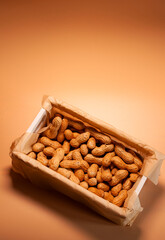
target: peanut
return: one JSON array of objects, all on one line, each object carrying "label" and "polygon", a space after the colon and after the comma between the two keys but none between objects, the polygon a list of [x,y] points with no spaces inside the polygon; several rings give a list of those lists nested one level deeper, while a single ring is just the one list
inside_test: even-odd
[{"label": "peanut", "polygon": [[62,122],[62,117],[60,116],[56,116],[52,121],[53,126],[55,127],[57,132],[58,132],[59,128],[60,129]]},{"label": "peanut", "polygon": [[97,164],[93,164],[88,168],[87,172],[89,177],[91,178],[96,177],[97,172],[98,168],[98,165]]},{"label": "peanut", "polygon": [[98,171],[96,176],[97,182],[102,183],[103,181],[102,176],[101,169],[100,167],[99,171]]},{"label": "peanut", "polygon": [[84,182],[85,180],[88,184],[89,177],[88,174],[85,174],[84,177]]},{"label": "peanut", "polygon": [[87,147],[92,150],[93,149],[96,147],[96,141],[94,137],[93,137],[89,138],[89,139],[87,143]]},{"label": "peanut", "polygon": [[80,186],[81,186],[86,189],[88,189],[88,183],[86,181],[82,181],[81,183],[80,181]]},{"label": "peanut", "polygon": [[137,165],[139,169],[141,169],[143,164],[141,160],[139,160],[141,159],[136,156],[134,156],[134,164],[136,164]]},{"label": "peanut", "polygon": [[109,145],[103,144],[99,147],[95,147],[92,151],[91,153],[95,156],[101,156],[105,154],[107,152],[113,151],[114,149],[114,145],[112,144]]},{"label": "peanut", "polygon": [[88,188],[89,191],[97,195],[98,195],[98,196],[103,198],[104,196],[104,191],[100,189],[98,189],[94,187],[92,187]]},{"label": "peanut", "polygon": [[94,164],[102,165],[102,160],[103,158],[96,157],[91,154],[87,154],[84,159],[85,160],[89,163],[96,163]]},{"label": "peanut", "polygon": [[120,145],[116,145],[115,148],[115,153],[120,157],[127,163],[130,164],[134,162],[134,158],[132,154],[128,152],[126,152],[124,147]]},{"label": "peanut", "polygon": [[71,174],[72,173],[68,170],[64,168],[58,168],[56,171],[60,174],[66,177],[66,178],[70,178]]},{"label": "peanut", "polygon": [[114,165],[120,169],[126,169],[126,164],[120,157],[116,156],[114,156],[114,158],[113,156],[111,160]]},{"label": "peanut", "polygon": [[40,143],[35,143],[32,147],[32,151],[37,152],[37,153],[43,151],[44,147],[45,147],[44,144]]},{"label": "peanut", "polygon": [[57,141],[61,143],[62,142],[63,142],[65,138],[64,133],[65,129],[66,130],[68,126],[68,121],[65,117],[64,119],[63,117],[61,125],[59,129],[59,131],[57,137]]},{"label": "peanut", "polygon": [[86,156],[88,153],[88,149],[86,144],[82,144],[80,147],[80,151],[83,156]]},{"label": "peanut", "polygon": [[109,168],[105,168],[103,165],[101,168],[102,175],[101,176],[104,182],[105,181],[110,181],[112,179],[112,175]]},{"label": "peanut", "polygon": [[55,149],[62,147],[61,146],[61,144],[59,142],[51,140],[50,139],[46,137],[42,137],[40,140],[42,144],[45,144],[43,145],[51,147]]},{"label": "peanut", "polygon": [[65,140],[63,143],[62,148],[64,149],[64,153],[67,154],[69,153],[70,149],[70,143],[69,142]]},{"label": "peanut", "polygon": [[[64,160],[72,160],[73,156],[73,153],[75,150],[70,151],[65,157],[64,155]],[[80,151],[80,149],[75,149],[77,150],[75,151]]]},{"label": "peanut", "polygon": [[72,159],[73,151],[74,150],[70,151],[65,157],[64,155],[64,160],[71,160]]},{"label": "peanut", "polygon": [[45,147],[43,150],[44,154],[47,156],[53,156],[55,153],[55,149],[51,147]]},{"label": "peanut", "polygon": [[58,168],[61,161],[63,160],[64,156],[64,152],[63,148],[60,148],[56,149],[56,150],[53,156],[50,160],[49,163],[49,167],[54,170],[58,170],[56,169]]},{"label": "peanut", "polygon": [[107,153],[103,158],[102,163],[103,166],[108,167],[110,166],[112,158],[115,156],[115,152],[109,152],[111,153]]},{"label": "peanut", "polygon": [[73,134],[71,130],[70,129],[66,129],[64,132],[64,134],[65,138],[69,141],[73,138]]},{"label": "peanut", "polygon": [[137,172],[139,168],[138,167],[136,164],[126,164],[120,157],[116,156],[115,155],[112,159],[113,164],[120,169],[126,169],[130,172]]},{"label": "peanut", "polygon": [[104,192],[104,199],[105,199],[112,203],[112,202],[114,198],[111,193],[112,192]]},{"label": "peanut", "polygon": [[80,151],[76,149],[75,151],[74,149],[72,156],[74,160],[79,160],[80,162],[80,167],[84,170],[82,171],[87,172],[88,167],[89,169],[89,164],[84,160],[83,159],[80,152],[78,152]]},{"label": "peanut", "polygon": [[86,126],[85,131],[90,132],[91,137],[92,136],[97,140],[104,144],[110,144],[111,142],[111,138],[108,136],[102,133],[97,131],[95,128],[91,127],[87,127]]},{"label": "peanut", "polygon": [[122,189],[122,184],[120,183],[115,186],[111,188],[111,192],[113,196],[117,196]]},{"label": "peanut", "polygon": [[76,169],[80,168],[81,164],[81,161],[77,160],[64,160],[60,162],[60,166],[63,168],[69,168]]},{"label": "peanut", "polygon": [[85,160],[81,160],[80,163],[80,165],[84,172],[88,172],[87,171],[89,167],[88,161],[87,163]]},{"label": "peanut", "polygon": [[75,183],[78,184],[80,184],[80,179],[79,181],[78,177],[76,177],[74,173],[71,171],[70,170],[71,175],[69,179]]},{"label": "peanut", "polygon": [[52,139],[56,138],[56,137],[58,133],[58,131],[62,123],[62,118],[58,116],[56,117],[52,120],[52,124],[50,126],[44,133],[48,138]]},{"label": "peanut", "polygon": [[90,135],[90,133],[88,132],[84,132],[86,133],[82,133],[74,139],[73,138],[70,142],[71,146],[76,148],[80,146],[80,144],[84,143],[89,139]]},{"label": "peanut", "polygon": [[81,169],[75,169],[74,173],[77,178],[81,181],[85,180],[84,179],[84,171]]},{"label": "peanut", "polygon": [[43,132],[44,136],[48,137],[48,138],[52,139],[56,137],[56,130],[54,126],[52,125],[54,124],[50,124],[48,128],[48,129]]},{"label": "peanut", "polygon": [[105,192],[109,191],[110,188],[108,184],[104,183],[99,183],[97,186],[97,188],[103,190]]},{"label": "peanut", "polygon": [[97,185],[97,179],[95,178],[89,178],[88,182],[89,186],[93,186]]},{"label": "peanut", "polygon": [[134,151],[130,150],[129,151],[134,157],[134,164],[136,164],[140,170],[142,168],[142,164],[143,164],[140,158],[138,157]]},{"label": "peanut", "polygon": [[116,167],[114,165],[111,161],[110,170],[111,170]]},{"label": "peanut", "polygon": [[114,174],[119,170],[117,168],[113,168],[111,171],[112,175],[116,175]]},{"label": "peanut", "polygon": [[129,172],[134,173],[138,172],[139,169],[137,165],[135,164],[128,164],[127,163],[126,168]]},{"label": "peanut", "polygon": [[68,119],[68,122],[69,126],[70,126],[76,129],[77,130],[83,130],[85,126],[84,126],[83,122],[79,121],[75,121],[70,119]]},{"label": "peanut", "polygon": [[77,132],[73,132],[73,137],[71,138],[76,138],[81,134]]},{"label": "peanut", "polygon": [[130,181],[135,183],[137,180],[139,176],[137,173],[131,173],[130,176]]},{"label": "peanut", "polygon": [[33,152],[31,152],[28,154],[26,155],[34,159],[36,159],[36,153],[32,151]]},{"label": "peanut", "polygon": [[118,184],[119,183],[128,176],[128,171],[126,170],[119,170],[114,174],[116,175],[112,176],[112,178],[110,182],[109,181],[110,186],[114,186]]},{"label": "peanut", "polygon": [[37,155],[37,160],[42,164],[45,166],[47,166],[49,162],[49,160],[48,160],[43,152],[39,152]]},{"label": "peanut", "polygon": [[74,150],[72,154],[72,158],[75,160],[83,160],[81,153],[80,154],[79,150],[75,149],[77,150]]},{"label": "peanut", "polygon": [[123,189],[125,190],[129,190],[132,186],[132,181],[131,183],[130,178],[128,178],[124,180],[123,185]]},{"label": "peanut", "polygon": [[112,202],[114,204],[120,207],[121,205],[122,207],[122,205],[127,197],[128,196],[127,191],[127,190],[121,190],[117,197],[114,198]]}]

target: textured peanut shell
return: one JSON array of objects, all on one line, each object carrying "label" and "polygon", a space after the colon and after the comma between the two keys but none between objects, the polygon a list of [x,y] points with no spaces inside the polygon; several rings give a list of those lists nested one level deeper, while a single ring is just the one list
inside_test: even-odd
[{"label": "textured peanut shell", "polygon": [[76,160],[64,160],[60,162],[60,166],[64,168],[71,168],[76,169],[80,168],[81,162],[82,161]]},{"label": "textured peanut shell", "polygon": [[70,149],[70,144],[66,139],[63,143],[62,148],[64,149],[64,153],[67,154],[69,153]]},{"label": "textured peanut shell", "polygon": [[112,176],[112,178],[110,182],[109,181],[110,186],[114,186],[118,184],[119,183],[128,176],[128,171],[126,170],[118,170],[114,176]]},{"label": "textured peanut shell", "polygon": [[88,148],[86,144],[82,144],[80,147],[80,151],[83,156],[86,156],[88,153]]},{"label": "textured peanut shell", "polygon": [[79,150],[74,150],[72,156],[73,159],[76,160],[83,160],[82,156]]},{"label": "textured peanut shell", "polygon": [[81,183],[80,181],[80,186],[86,189],[88,189],[88,183],[86,181],[82,181]]},{"label": "textured peanut shell", "polygon": [[92,177],[96,177],[96,176],[98,169],[98,165],[97,164],[93,164],[88,168],[87,172],[89,177],[92,178]]},{"label": "textured peanut shell", "polygon": [[85,180],[84,179],[84,171],[81,169],[76,169],[74,172],[75,176],[81,181]]},{"label": "textured peanut shell", "polygon": [[97,183],[97,179],[95,178],[89,178],[88,182],[89,186],[95,186]]},{"label": "textured peanut shell", "polygon": [[127,179],[123,182],[123,189],[125,190],[127,190],[131,189],[132,185],[132,183],[129,178]]},{"label": "textured peanut shell", "polygon": [[111,193],[113,196],[117,196],[121,190],[122,188],[122,184],[120,183],[115,186],[111,188]]},{"label": "textured peanut shell", "polygon": [[137,165],[139,169],[141,169],[143,164],[142,160],[139,158],[133,150],[129,150],[129,151],[134,157],[134,164],[136,164]]},{"label": "textured peanut shell", "polygon": [[73,138],[77,138],[80,134],[81,133],[75,132],[73,132]]},{"label": "textured peanut shell", "polygon": [[91,153],[95,156],[101,156],[105,154],[106,152],[110,152],[114,150],[114,145],[112,144],[109,145],[103,144],[99,147],[95,147],[92,151]]},{"label": "textured peanut shell", "polygon": [[103,166],[108,167],[110,166],[112,158],[115,156],[115,152],[109,152],[111,153],[107,153],[103,158],[102,163]]},{"label": "textured peanut shell", "polygon": [[101,169],[102,175],[101,176],[104,182],[105,181],[110,181],[112,179],[112,175],[109,168],[106,168],[102,166]]},{"label": "textured peanut shell", "polygon": [[103,182],[102,175],[101,171],[99,170],[97,173],[96,178],[98,183],[102,183]]},{"label": "textured peanut shell", "polygon": [[73,134],[71,130],[70,129],[66,129],[64,132],[64,134],[65,138],[69,141],[73,138]]},{"label": "textured peanut shell", "polygon": [[57,136],[57,132],[55,126],[54,128],[53,124],[50,124],[48,129],[44,131],[43,135],[49,138],[50,139],[52,139],[56,137]]},{"label": "textured peanut shell", "polygon": [[40,140],[40,142],[44,144],[45,146],[49,146],[54,148],[55,149],[62,147],[61,146],[61,144],[59,142],[51,140],[50,139],[46,137],[42,137]]},{"label": "textured peanut shell", "polygon": [[101,142],[102,143],[106,144],[110,144],[111,142],[111,138],[109,136],[105,135],[102,133],[97,131],[95,128],[91,127],[87,127],[86,129],[85,127],[85,131],[87,131],[91,133],[89,134],[97,140]]},{"label": "textured peanut shell", "polygon": [[55,149],[51,147],[45,147],[43,150],[44,154],[47,156],[53,156],[55,153]]},{"label": "textured peanut shell", "polygon": [[36,159],[36,153],[32,151],[32,152],[29,153],[28,156],[34,159]]},{"label": "textured peanut shell", "polygon": [[89,163],[95,163],[99,165],[102,165],[102,160],[103,158],[96,157],[91,154],[87,154],[84,159],[85,160]]},{"label": "textured peanut shell", "polygon": [[43,152],[39,152],[37,155],[37,160],[45,166],[47,166],[49,162],[49,160],[48,160]]},{"label": "textured peanut shell", "polygon": [[124,147],[120,146],[121,145],[116,145],[115,147],[115,151],[117,155],[123,159],[126,163],[130,164],[134,162],[134,158],[132,154],[126,151],[125,151]]},{"label": "textured peanut shell", "polygon": [[137,165],[135,164],[126,164],[126,168],[129,172],[134,173],[138,172],[139,169]]},{"label": "textured peanut shell", "polygon": [[58,168],[56,171],[60,174],[66,177],[66,178],[70,178],[71,174],[72,173],[68,170],[64,168]]},{"label": "textured peanut shell", "polygon": [[108,184],[104,183],[99,183],[97,186],[97,188],[103,190],[104,192],[108,192],[110,188]]},{"label": "textured peanut shell", "polygon": [[84,126],[83,122],[79,121],[75,121],[70,119],[68,119],[68,125],[76,129],[77,130],[83,130],[85,126]]},{"label": "textured peanut shell", "polygon": [[104,192],[104,199],[105,199],[112,203],[112,202],[114,198],[111,193],[112,192]]},{"label": "textured peanut shell", "polygon": [[117,168],[113,168],[111,171],[112,175],[115,175],[118,170]]},{"label": "textured peanut shell", "polygon": [[117,168],[122,169],[126,169],[126,163],[119,157],[118,156],[114,156],[111,161],[112,161],[112,162]]},{"label": "textured peanut shell", "polygon": [[54,155],[49,161],[49,165],[51,169],[56,170],[57,170],[58,166],[59,168],[60,161],[62,161],[64,157],[64,149],[63,148],[59,148],[57,149],[56,150]]},{"label": "textured peanut shell", "polygon": [[59,129],[59,131],[57,137],[57,141],[61,143],[62,142],[63,142],[65,138],[64,133],[65,129],[66,130],[68,126],[68,121],[65,117],[64,119],[63,117],[61,125]]},{"label": "textured peanut shell", "polygon": [[93,137],[89,138],[89,139],[87,143],[87,147],[90,149],[94,149],[96,146],[96,141],[94,137]]},{"label": "textured peanut shell", "polygon": [[89,165],[87,161],[83,160],[80,161],[80,166],[83,170],[84,172],[88,172],[87,171],[89,167]]},{"label": "textured peanut shell", "polygon": [[113,199],[112,203],[120,207],[120,205],[121,207],[127,197],[128,196],[127,191],[128,190],[121,190],[118,196]]},{"label": "textured peanut shell", "polygon": [[37,153],[43,151],[44,147],[45,147],[44,144],[40,143],[35,143],[32,147],[32,151],[37,152]]},{"label": "textured peanut shell", "polygon": [[85,174],[84,177],[84,182],[85,180],[88,184],[89,177],[88,174]]},{"label": "textured peanut shell", "polygon": [[134,182],[134,184],[137,180],[139,176],[137,173],[131,173],[130,176],[130,181]]},{"label": "textured peanut shell", "polygon": [[87,189],[89,190],[89,191],[97,195],[98,195],[98,196],[103,198],[104,196],[104,191],[103,191],[100,189],[98,189],[94,187],[91,187]]},{"label": "textured peanut shell", "polygon": [[78,177],[76,177],[74,173],[71,171],[70,170],[71,175],[69,179],[75,183],[78,184],[80,184],[80,179],[79,181]]}]

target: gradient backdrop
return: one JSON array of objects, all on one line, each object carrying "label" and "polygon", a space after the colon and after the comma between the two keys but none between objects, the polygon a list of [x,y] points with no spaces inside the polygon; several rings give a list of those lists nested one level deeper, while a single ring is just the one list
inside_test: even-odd
[{"label": "gradient backdrop", "polygon": [[153,240],[157,239],[162,240],[165,236],[165,164],[163,164],[158,186],[155,186],[148,181],[140,196],[144,211],[135,222],[132,228],[122,228],[113,224],[80,204],[56,192],[52,193],[37,188],[11,171],[11,161],[8,155],[10,143],[26,130],[39,110],[42,97],[45,94],[53,95],[66,101],[109,123],[165,153],[165,43],[165,2],[160,0],[141,1],[91,1],[82,0],[50,1],[14,0],[14,1],[0,1],[0,69],[1,93],[0,97],[1,111],[1,157],[0,162],[1,166],[0,183],[1,187],[0,202],[0,240],[25,240],[34,239],[45,240],[60,239],[83,240],[102,239]]}]

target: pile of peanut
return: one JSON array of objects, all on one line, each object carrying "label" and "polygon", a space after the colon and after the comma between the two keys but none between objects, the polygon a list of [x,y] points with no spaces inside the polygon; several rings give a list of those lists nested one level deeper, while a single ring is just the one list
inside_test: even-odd
[{"label": "pile of peanut", "polygon": [[47,130],[41,134],[37,142],[32,147],[32,152],[29,153],[28,156],[35,159],[44,165],[64,176],[82,187],[99,196],[120,207],[122,207],[124,202],[128,195],[127,191],[131,189],[133,185],[137,180],[142,164],[142,159],[133,151],[125,148],[121,145],[111,140],[110,136],[108,136],[96,130],[95,128],[87,126],[82,122],[67,118],[58,113],[56,113],[51,122]]}]

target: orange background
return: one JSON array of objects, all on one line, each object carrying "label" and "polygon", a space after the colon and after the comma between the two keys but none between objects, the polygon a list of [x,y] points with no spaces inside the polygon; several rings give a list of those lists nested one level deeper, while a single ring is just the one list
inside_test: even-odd
[{"label": "orange background", "polygon": [[104,239],[114,238],[119,239],[161,240],[165,235],[164,223],[165,219],[165,169],[165,164],[163,164],[158,186],[147,182],[140,195],[141,203],[144,209],[131,228],[123,228],[115,225],[78,203],[56,192],[52,193],[38,188],[11,171],[11,160],[8,155],[10,143],[26,130],[39,110],[42,97],[45,94],[53,95],[62,99],[109,123],[165,153],[164,141],[165,137],[165,113],[164,109],[165,101],[165,73],[164,69],[165,55],[165,8],[164,1],[145,0],[141,1],[85,1],[48,1],[16,1],[5,1],[0,3],[0,69],[1,93],[0,97],[1,103],[1,175],[0,211],[1,215],[0,226],[0,236],[1,240],[52,239]]}]

